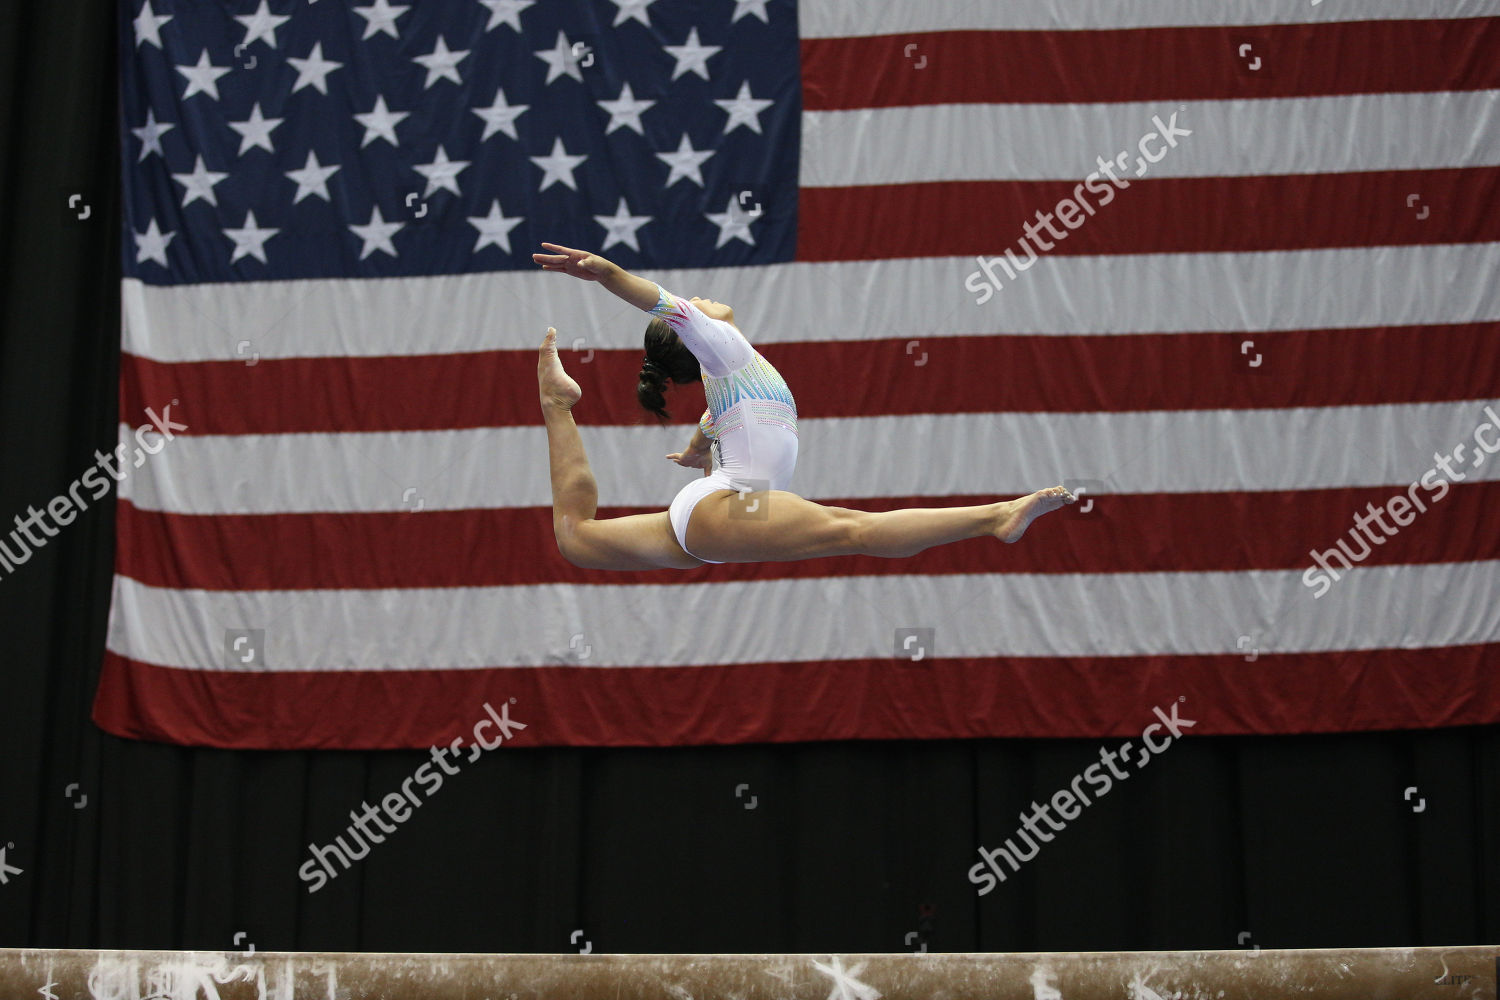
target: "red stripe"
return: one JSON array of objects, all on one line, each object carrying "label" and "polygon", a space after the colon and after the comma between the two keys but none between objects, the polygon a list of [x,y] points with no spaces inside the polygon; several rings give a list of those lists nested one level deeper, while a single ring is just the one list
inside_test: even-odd
[{"label": "red stripe", "polygon": [[[1253,333],[1102,335],[1009,335],[763,345],[762,351],[789,379],[803,418],[987,412],[1110,412],[1382,404],[1492,398],[1500,394],[1500,323],[1486,323]],[[538,424],[531,351],[497,351],[474,354],[402,357],[263,360],[253,367],[234,362],[163,363],[128,354],[122,355],[121,421],[143,424],[145,410],[178,399],[171,417],[190,426],[184,435],[419,430]],[[627,424],[647,418],[633,400],[639,350],[566,353],[565,362],[585,391],[577,416],[586,424]],[[696,420],[704,405],[701,386],[693,385],[669,393],[669,410],[683,423]],[[962,331],[974,308],[966,301],[954,306],[949,328]],[[840,392],[817,391],[819,385],[841,385]]]},{"label": "red stripe", "polygon": [[[1391,487],[1256,493],[1118,495],[1097,497],[1085,513],[1072,506],[1039,520],[1020,543],[1009,547],[983,538],[939,546],[907,559],[891,560],[865,556],[701,567],[690,571],[600,573],[571,566],[555,549],[550,510],[538,508],[378,513],[246,515],[180,515],[140,510],[124,500],[118,506],[117,572],[152,586],[212,590],[514,586],[553,583],[689,583],[879,575],[1005,573],[1097,573],[1187,571],[1298,570],[1312,566],[1311,552],[1332,549],[1342,537],[1356,556],[1364,548],[1349,536],[1355,515],[1407,491]],[[1434,502],[1434,492],[1418,488],[1414,493],[1428,508],[1426,515],[1414,509],[1407,527],[1385,521],[1397,533],[1372,547],[1364,566],[1500,559],[1500,520],[1490,514],[1500,503],[1500,481],[1454,485]],[[910,506],[953,506],[992,500],[979,497],[912,497],[827,501],[868,511]],[[600,510],[605,517],[642,511],[617,508]]]},{"label": "red stripe", "polygon": [[[797,260],[824,261],[1013,253],[1023,268],[1031,265],[1031,256],[1163,253],[1200,253],[1485,242],[1500,239],[1500,167],[1309,174],[1129,179],[1136,169],[1136,152],[1131,150],[1128,172],[1115,174],[1130,185],[1121,190],[1097,173],[1077,180],[940,182],[801,189]],[[997,270],[1003,283],[1026,280],[1021,272],[1010,278]],[[956,274],[951,294],[964,297]],[[1064,217],[1078,227],[1069,231]]]},{"label": "red stripe", "polygon": [[1204,100],[1490,89],[1500,86],[1500,18],[1475,18],[1459,20],[1374,21],[1252,26],[1167,27],[1093,30],[952,31],[850,38],[806,39],[801,44],[804,107],[811,111],[956,103],[1093,103],[1162,100]]},{"label": "red stripe", "polygon": [[[438,355],[261,359],[252,364],[236,361],[164,363],[128,353],[122,354],[121,421],[133,426],[142,423],[145,410],[178,399],[173,418],[189,425],[184,435],[303,432],[460,429],[539,422],[535,384],[535,351],[493,351]],[[590,370],[563,354],[582,382],[589,379]]]},{"label": "red stripe", "polygon": [[514,734],[514,745],[664,745],[831,740],[1031,737],[1138,738],[1156,718],[1153,708],[1194,723],[1184,736],[1334,732],[1500,723],[1500,672],[1493,669],[1500,646],[1492,644],[1427,649],[1260,655],[1251,663],[1241,655],[1080,658],[871,659],[662,668],[541,667],[430,671],[240,673],[162,668],[106,653],[92,718],[102,729],[122,737],[236,749],[426,748],[469,737],[490,704],[527,728]]}]

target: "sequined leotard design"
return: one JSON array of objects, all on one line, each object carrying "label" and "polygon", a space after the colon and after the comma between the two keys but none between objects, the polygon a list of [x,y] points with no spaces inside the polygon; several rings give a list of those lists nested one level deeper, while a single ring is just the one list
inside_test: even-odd
[{"label": "sequined leotard design", "polygon": [[659,287],[658,303],[648,312],[667,323],[699,361],[708,407],[698,423],[705,436],[714,441],[718,462],[714,471],[680,490],[668,513],[679,542],[686,549],[686,530],[693,508],[705,496],[720,490],[787,490],[795,466],[798,444],[796,402],[780,373],[730,323],[708,317],[697,306]]}]

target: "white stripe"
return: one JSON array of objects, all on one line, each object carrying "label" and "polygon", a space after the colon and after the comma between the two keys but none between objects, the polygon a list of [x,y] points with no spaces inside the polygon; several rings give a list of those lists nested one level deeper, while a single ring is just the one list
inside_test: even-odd
[{"label": "white stripe", "polygon": [[[1001,413],[801,420],[798,466],[790,491],[812,498],[975,495],[1014,496],[1066,481],[1096,480],[1095,493],[1232,492],[1386,485],[1403,488],[1434,466],[1434,454],[1466,445],[1453,467],[1470,481],[1500,479],[1500,457],[1485,461],[1474,445],[1475,429],[1486,420],[1483,401],[1354,407],[1113,413]],[[119,493],[143,509],[193,514],[423,510],[551,506],[546,432],[537,426],[458,431],[177,437],[125,479]],[[581,431],[604,505],[665,508],[676,492],[699,475],[665,459],[689,437],[691,427],[584,426]]]},{"label": "white stripe", "polygon": [[[1489,166],[1500,163],[1500,90],[1182,102],[1174,100],[1097,104],[951,104],[804,113],[800,185],[811,188],[958,180],[1064,180],[1082,183],[1092,175],[1096,193],[1082,195],[1098,207],[1110,180],[1099,170],[1124,153],[1111,169],[1119,178],[1227,177]],[[1173,130],[1170,146],[1152,116]],[[1142,149],[1158,162],[1142,160]]]},{"label": "white stripe", "polygon": [[[1500,604],[1484,597],[1500,592],[1500,562],[1357,567],[1318,600],[1299,571],[1255,572],[892,576],[720,583],[706,586],[608,585],[225,593],[160,589],[117,576],[107,647],[119,655],[173,668],[244,669],[226,648],[226,630],[265,630],[261,663],[274,670],[470,669],[561,664],[591,667],[690,665],[892,657],[897,628],[935,628],[930,656],[1131,656],[1161,654],[1285,653],[1367,648],[1414,648],[1493,642],[1500,636]],[[1254,684],[1255,666],[1245,664],[1246,682]]]},{"label": "white stripe", "polygon": [[[1265,331],[1500,320],[1500,243],[1248,253],[1045,256],[1011,283],[981,306],[965,284],[978,271],[974,257],[917,258],[654,272],[649,276],[674,291],[729,302],[751,342],[850,341],[959,335]],[[122,283],[125,351],[161,361],[229,361],[297,357],[413,355],[537,347],[549,324],[557,327],[562,348],[640,348],[646,317],[600,288],[554,274],[499,272],[423,278],[254,282],[161,287],[126,278]],[[996,233],[993,254],[1008,247],[1024,259],[1011,234]]]},{"label": "white stripe", "polygon": [[1279,24],[1406,19],[1438,19],[1500,15],[1500,0],[1243,0],[1129,0],[923,0],[919,3],[883,3],[866,0],[803,0],[799,5],[799,34],[804,38],[865,36],[947,30],[1075,30],[1185,26]]}]

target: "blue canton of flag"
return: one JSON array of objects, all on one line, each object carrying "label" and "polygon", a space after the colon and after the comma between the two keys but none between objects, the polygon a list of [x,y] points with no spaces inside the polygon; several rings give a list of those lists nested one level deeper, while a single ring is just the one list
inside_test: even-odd
[{"label": "blue canton of flag", "polygon": [[158,285],[243,280],[424,275],[532,268],[529,254],[542,239],[599,249],[627,266],[650,268],[733,266],[791,260],[796,246],[801,104],[796,7],[786,0],[552,0],[428,0],[403,6],[380,0],[363,7],[330,0],[194,3],[124,0],[121,6],[125,275]]}]

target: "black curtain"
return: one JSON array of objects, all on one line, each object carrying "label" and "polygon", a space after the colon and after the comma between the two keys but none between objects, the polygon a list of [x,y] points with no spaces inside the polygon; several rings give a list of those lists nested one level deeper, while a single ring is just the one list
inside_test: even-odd
[{"label": "black curtain", "polygon": [[[311,843],[327,844],[349,824],[348,813],[397,789],[427,756],[419,752],[230,752],[119,741],[87,720],[104,642],[112,556],[112,495],[78,518],[0,583],[0,626],[8,655],[0,680],[0,946],[403,951],[793,952],[1055,950],[1454,945],[1500,941],[1500,729],[1473,729],[1287,738],[1187,738],[1088,809],[1007,881],[981,898],[966,876],[980,846],[995,847],[1014,834],[1022,811],[1067,785],[1099,755],[1101,743],[1069,740],[819,744],[661,750],[502,749],[467,767],[368,857],[312,895],[297,874]],[[119,331],[119,222],[115,18],[111,0],[0,4],[0,288],[0,419],[5,445],[0,518],[43,506],[116,441]]]}]

